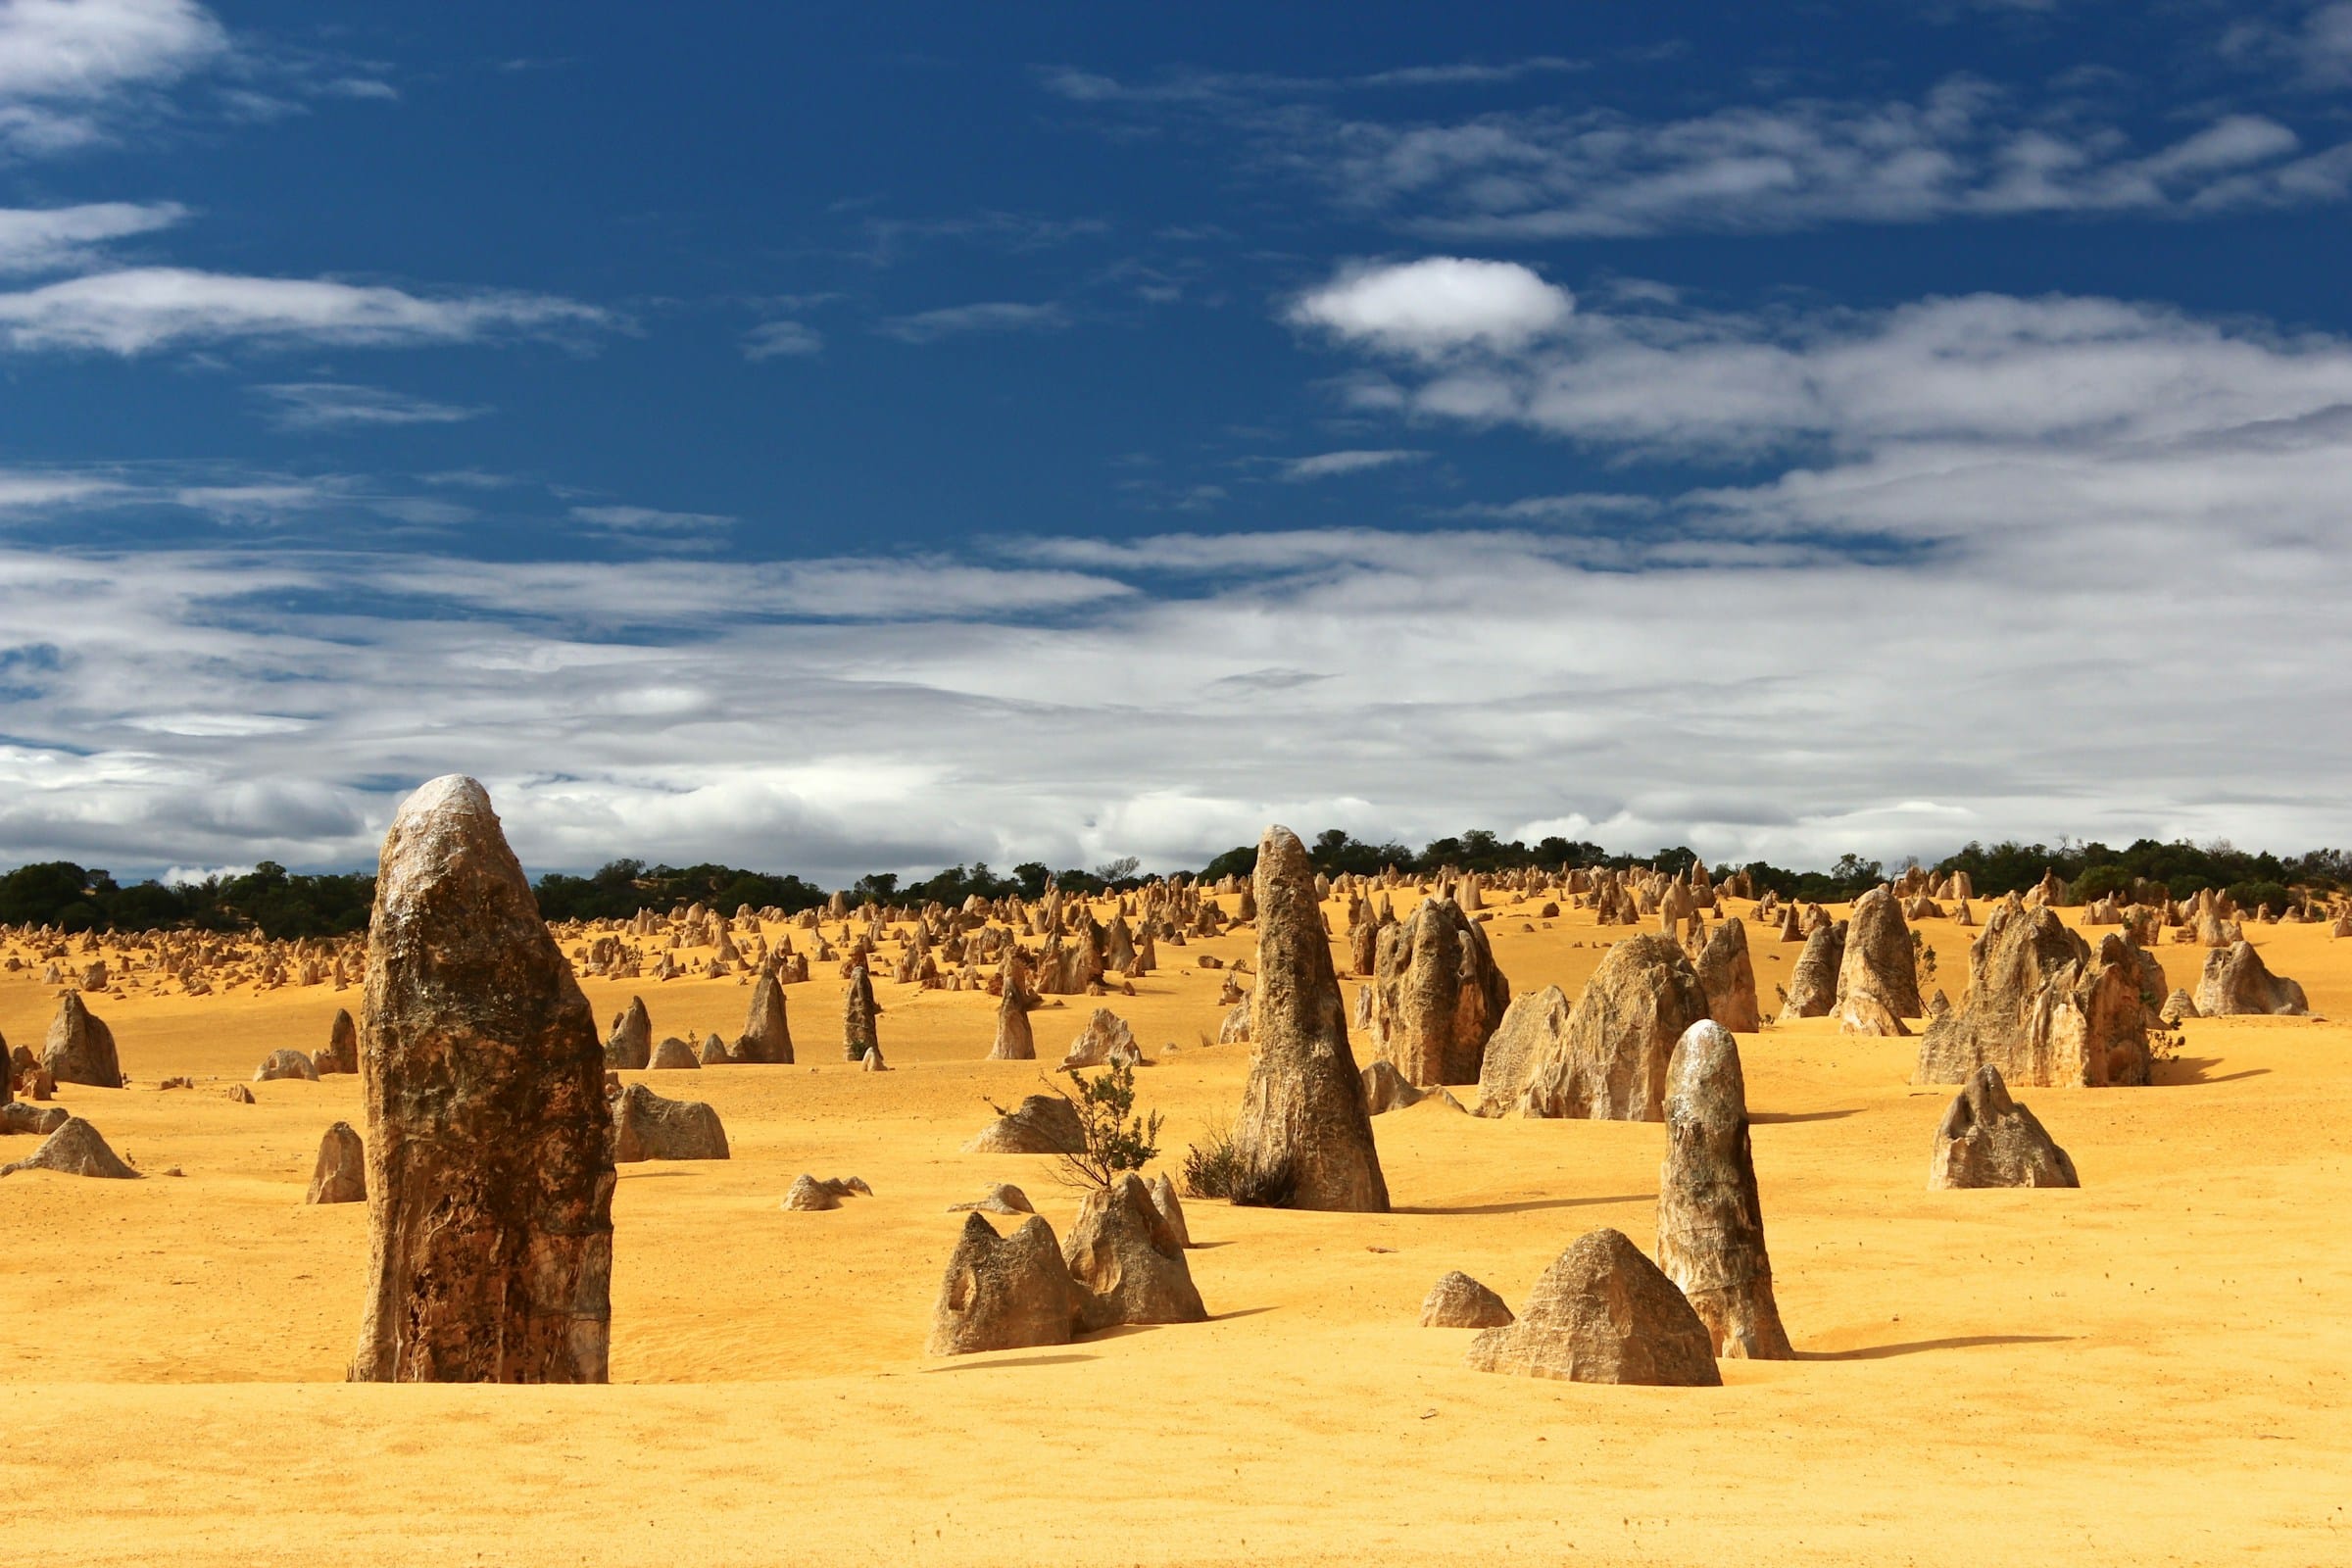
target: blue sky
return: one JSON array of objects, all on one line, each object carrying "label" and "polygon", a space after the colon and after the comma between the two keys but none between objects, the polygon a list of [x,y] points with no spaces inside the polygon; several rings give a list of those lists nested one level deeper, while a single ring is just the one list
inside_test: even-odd
[{"label": "blue sky", "polygon": [[535,867],[707,857],[829,876],[963,859],[1192,863],[1276,820],[1419,839],[1475,825],[1795,863],[1944,852],[1971,837],[2224,837],[2284,849],[2341,842],[2347,509],[2352,509],[2352,3],[1683,5],[1244,7],[495,8],[0,0],[0,862],[60,855],[117,869],[366,862],[402,790],[452,768],[483,777]]}]

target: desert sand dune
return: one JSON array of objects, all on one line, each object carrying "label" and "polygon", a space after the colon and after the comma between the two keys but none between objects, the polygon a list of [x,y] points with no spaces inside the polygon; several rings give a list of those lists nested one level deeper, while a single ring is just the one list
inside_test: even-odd
[{"label": "desert sand dune", "polygon": [[[324,1130],[364,1122],[358,1077],[251,1084],[252,1105],[224,1096],[275,1049],[318,1050],[358,988],[94,993],[132,1086],[56,1090],[149,1179],[106,1182],[34,1172],[0,1179],[0,1375],[7,1385],[12,1559],[99,1563],[860,1563],[1538,1561],[2339,1561],[2352,1554],[2352,948],[2321,924],[2247,925],[2270,969],[2302,982],[2316,1017],[2193,1018],[2150,1089],[2018,1089],[2082,1174],[2081,1190],[1928,1191],[1933,1136],[1957,1089],[1911,1085],[1919,1040],[1840,1035],[1835,1016],[1781,1023],[1739,1037],[1776,1298],[1796,1360],[1724,1360],[1720,1390],[1602,1387],[1480,1374],[1462,1364],[1471,1332],[1416,1326],[1432,1282],[1460,1268],[1515,1304],[1572,1239],[1607,1225],[1655,1250],[1662,1124],[1469,1117],[1434,1100],[1373,1119],[1392,1213],[1297,1212],[1187,1201],[1203,1323],[1114,1329],[1066,1346],[937,1361],[921,1351],[962,1203],[1008,1180],[1065,1236],[1079,1201],[1045,1156],[958,1153],[999,1103],[1031,1092],[1101,1004],[1127,1019],[1152,1064],[1138,1073],[1142,1103],[1167,1114],[1161,1169],[1240,1102],[1250,1047],[1213,1045],[1230,965],[1256,957],[1250,929],[1165,947],[1133,997],[1051,997],[1031,1015],[1039,1061],[990,1061],[999,999],[875,979],[888,1074],[842,1061],[839,965],[784,989],[801,1063],[621,1075],[717,1108],[732,1158],[621,1165],[614,1200],[610,1388],[346,1385],[367,1285],[368,1204],[303,1202]],[[1514,996],[1555,983],[1573,999],[1623,928],[1486,889],[1485,929]],[[657,1038],[739,1034],[752,991],[741,971],[716,979],[582,979],[601,1029],[642,995]],[[60,992],[35,964],[0,974],[0,1035],[37,1050]],[[862,1176],[875,1194],[815,1214],[778,1208],[799,1173]],[[1801,953],[1745,913],[1765,1016]],[[1971,932],[1934,916],[1914,923],[1940,957],[1935,982],[1959,997]],[[2169,986],[2194,986],[2205,948],[2157,946]],[[1350,970],[1345,901],[1326,903],[1342,975]]]}]

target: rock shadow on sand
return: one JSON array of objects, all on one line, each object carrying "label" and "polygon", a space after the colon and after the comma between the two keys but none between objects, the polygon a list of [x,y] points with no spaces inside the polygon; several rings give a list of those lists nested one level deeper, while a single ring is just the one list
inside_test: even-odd
[{"label": "rock shadow on sand", "polygon": [[1649,1192],[1627,1195],[1537,1200],[1482,1204],[1450,1205],[1399,1205],[1391,1210],[1396,1215],[1447,1216],[1509,1214],[1611,1204],[1650,1202],[1655,1200],[1656,1193]]},{"label": "rock shadow on sand", "polygon": [[1912,1354],[1964,1348],[2072,1342],[2082,1337],[2073,1335],[1982,1335],[1953,1337],[1878,1346],[1861,1347],[1836,1351],[1796,1351],[1794,1359],[1818,1361],[1847,1361],[1884,1359]]}]

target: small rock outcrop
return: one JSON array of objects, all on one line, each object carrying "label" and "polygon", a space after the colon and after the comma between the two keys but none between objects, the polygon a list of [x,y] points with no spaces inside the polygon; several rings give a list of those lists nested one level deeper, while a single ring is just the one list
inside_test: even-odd
[{"label": "small rock outcrop", "polygon": [[1009,1111],[1000,1109],[999,1119],[963,1146],[963,1153],[1062,1153],[1079,1152],[1083,1146],[1083,1130],[1075,1107],[1060,1095],[1029,1095]]},{"label": "small rock outcrop", "polygon": [[1707,1326],[1716,1356],[1789,1360],[1793,1353],[1778,1313],[1753,1166],[1742,1071],[1736,1041],[1728,1029],[1713,1020],[1692,1025],[1677,1046],[1670,1068],[1666,1110],[1668,1149],[1660,1179],[1657,1262]]},{"label": "small rock outcrop", "polygon": [[318,1074],[311,1058],[302,1051],[291,1049],[280,1049],[271,1053],[255,1071],[253,1082],[262,1082],[292,1080],[318,1082]]},{"label": "small rock outcrop", "polygon": [[701,1069],[702,1063],[694,1046],[674,1036],[669,1036],[662,1039],[653,1051],[649,1065],[656,1070]]},{"label": "small rock outcrop", "polygon": [[366,1201],[367,1195],[365,1150],[360,1134],[346,1121],[337,1121],[323,1134],[305,1202],[318,1204]]},{"label": "small rock outcrop", "polygon": [[1107,1006],[1093,1009],[1086,1024],[1074,1039],[1060,1064],[1061,1068],[1092,1067],[1115,1064],[1136,1065],[1142,1060],[1142,1053],[1130,1026]]},{"label": "small rock outcrop", "polygon": [[133,1180],[142,1174],[121,1159],[91,1123],[70,1115],[27,1158],[0,1167],[0,1177],[23,1171],[43,1170],[74,1176]]},{"label": "small rock outcrop", "polygon": [[1563,1030],[1530,1063],[1515,1107],[1526,1116],[1655,1121],[1663,1119],[1668,1067],[1675,1047],[1690,1026],[1708,1017],[1707,997],[1688,957],[1676,940],[1656,933],[1629,937],[1612,947],[1572,1007]]},{"label": "small rock outcrop", "polygon": [[58,1009],[49,1027],[40,1061],[56,1082],[113,1089],[122,1088],[122,1078],[115,1040],[110,1028],[87,1008],[79,992],[68,991],[60,1000]]},{"label": "small rock outcrop", "polygon": [[2036,1086],[2098,1087],[2148,1083],[2152,1064],[2146,1042],[2146,974],[2141,956],[2120,932],[2106,935],[2096,953],[2049,907],[2033,906],[2013,894],[1994,907],[1970,947],[1970,985],[1963,1005],[1931,1020],[1923,1036],[1913,1082],[1921,1084],[1964,1084],[1982,1064],[1996,1065],[2007,1082]]},{"label": "small rock outcrop", "polygon": [[650,1014],[641,998],[632,996],[629,1006],[615,1016],[604,1049],[604,1061],[608,1068],[621,1070],[644,1070],[652,1064],[653,1035]]},{"label": "small rock outcrop", "polygon": [[1465,1352],[1465,1363],[1475,1370],[1602,1384],[1712,1387],[1721,1384],[1708,1330],[1680,1290],[1622,1233],[1606,1228],[1590,1232],[1571,1244],[1536,1283],[1515,1322],[1481,1332]]},{"label": "small rock outcrop", "polygon": [[2243,939],[2228,947],[2209,951],[2194,998],[2199,1014],[2206,1017],[2241,1015],[2308,1015],[2309,1007],[2303,988],[2294,980],[2272,974],[2256,949]]},{"label": "small rock outcrop", "polygon": [[1035,1213],[1033,1206],[1020,1188],[1011,1184],[994,1183],[980,1200],[949,1205],[949,1211],[978,1212],[1004,1215]]},{"label": "small rock outcrop", "polygon": [[2009,1187],[2078,1188],[2081,1184],[2073,1162],[2026,1106],[2013,1100],[1997,1066],[1986,1064],[1976,1069],[1937,1126],[1929,1181],[1930,1190]]},{"label": "small rock outcrop", "polygon": [[1375,1116],[1418,1103],[1425,1096],[1425,1092],[1409,1083],[1392,1060],[1378,1057],[1364,1068],[1361,1073],[1367,1113]]},{"label": "small rock outcrop", "polygon": [[780,1206],[788,1211],[829,1211],[841,1208],[844,1195],[828,1183],[818,1181],[811,1174],[804,1173],[794,1181]]},{"label": "small rock outcrop", "polygon": [[1842,1032],[1869,1035],[1904,1035],[1910,1033],[1901,1020],[1923,1016],[1926,1011],[1918,989],[1916,954],[1900,901],[1891,888],[1883,885],[1863,895],[1856,903],[1848,924],[1838,978],[1836,1007]]},{"label": "small rock outcrop", "polygon": [[1445,1274],[1433,1286],[1421,1307],[1420,1326],[1427,1328],[1488,1329],[1509,1325],[1515,1317],[1498,1294],[1458,1269]]},{"label": "small rock outcrop", "polygon": [[1141,1176],[1127,1171],[1108,1188],[1086,1191],[1061,1251],[1070,1276],[1086,1292],[1081,1303],[1081,1326],[1088,1331],[1124,1324],[1158,1324],[1204,1321],[1207,1314],[1189,1272],[1182,1241],[1158,1208]]},{"label": "small rock outcrop", "polygon": [[369,936],[361,1033],[366,1099],[371,1276],[352,1379],[384,1382],[604,1383],[608,1376],[612,1173],[602,1047],[592,1013],[478,783],[453,774],[419,787],[395,815],[381,854]]},{"label": "small rock outcrop", "polygon": [[1380,929],[1376,956],[1372,1042],[1377,1055],[1393,1061],[1407,1081],[1417,1087],[1478,1083],[1485,1048],[1511,1000],[1507,982],[1494,963],[1485,930],[1450,898],[1427,899],[1408,919]]},{"label": "small rock outcrop", "polygon": [[1386,1213],[1391,1205],[1363,1098],[1363,1085],[1348,1040],[1344,1005],[1314,887],[1314,869],[1297,836],[1277,825],[1263,835],[1252,882],[1257,919],[1257,985],[1250,1023],[1256,1048],[1232,1136],[1237,1165],[1236,1202],[1308,1209]]},{"label": "small rock outcrop", "polygon": [[926,1354],[948,1356],[1070,1343],[1077,1329],[1082,1298],[1051,1228],[1043,1218],[1031,1215],[1003,1237],[977,1212],[968,1215],[936,1298]]},{"label": "small rock outcrop", "polygon": [[716,1109],[705,1102],[671,1100],[659,1096],[641,1082],[626,1086],[612,1101],[612,1157],[616,1163],[656,1160],[714,1160],[730,1158],[728,1142]]}]

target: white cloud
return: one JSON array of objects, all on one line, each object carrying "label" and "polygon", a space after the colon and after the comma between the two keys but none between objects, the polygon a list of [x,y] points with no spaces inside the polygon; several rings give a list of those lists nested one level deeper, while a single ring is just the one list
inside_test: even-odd
[{"label": "white cloud", "polygon": [[572,506],[569,516],[602,532],[622,536],[686,537],[712,536],[732,527],[737,519],[730,515],[656,509],[629,505]]},{"label": "white cloud", "polygon": [[1450,257],[1432,257],[1400,265],[1356,264],[1342,270],[1332,280],[1300,296],[1286,312],[1293,324],[1324,328],[1338,337],[1428,357],[1470,346],[1508,351],[1564,326],[1574,311],[1573,296],[1520,264]]},{"label": "white cloud", "polygon": [[286,429],[317,429],[346,426],[388,426],[452,423],[478,417],[491,411],[484,408],[436,402],[378,387],[333,382],[302,382],[260,385],[252,390],[270,404],[271,420]]},{"label": "white cloud", "polygon": [[883,334],[909,343],[922,344],[956,335],[971,333],[1061,330],[1071,323],[1066,309],[1054,303],[982,302],[886,318],[876,329]]},{"label": "white cloud", "polygon": [[772,320],[756,325],[744,338],[743,351],[746,358],[756,362],[773,358],[810,356],[820,352],[824,341],[822,334],[814,328],[796,320]]},{"label": "white cloud", "polygon": [[177,223],[187,211],[176,203],[133,204],[117,202],[45,209],[0,209],[0,275],[56,271],[92,265],[106,241],[153,231]]},{"label": "white cloud", "polygon": [[482,290],[422,296],[385,285],[360,285],[328,280],[257,277],[168,268],[138,268],[90,274],[13,293],[0,293],[0,342],[13,349],[106,352],[127,357],[171,347],[242,341],[264,346],[310,344],[387,347],[461,342],[514,335],[568,336],[614,325],[609,312],[548,295]]},{"label": "white cloud", "polygon": [[109,116],[126,96],[166,86],[228,54],[228,36],[208,10],[187,0],[0,0],[0,150],[29,157],[67,151],[106,139]]},{"label": "white cloud", "polygon": [[1330,452],[1289,461],[1283,465],[1279,475],[1286,481],[1302,482],[1420,462],[1428,457],[1427,452],[1405,449],[1361,449]]}]

